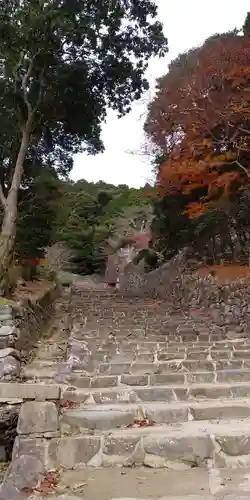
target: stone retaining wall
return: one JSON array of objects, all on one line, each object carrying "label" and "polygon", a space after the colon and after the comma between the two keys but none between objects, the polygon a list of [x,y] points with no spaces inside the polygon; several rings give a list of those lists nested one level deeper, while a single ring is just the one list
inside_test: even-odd
[{"label": "stone retaining wall", "polygon": [[227,328],[234,327],[240,332],[250,330],[250,282],[242,280],[221,284],[214,277],[210,276],[202,277],[193,272],[199,267],[197,260],[188,255],[188,248],[181,252],[173,259],[157,269],[149,273],[141,273],[137,266],[133,265],[128,266],[125,273],[120,280],[120,291],[123,296],[131,296],[148,297],[166,301],[175,308],[187,311],[191,309],[202,310],[209,314],[212,323],[220,327]]},{"label": "stone retaining wall", "polygon": [[59,296],[60,290],[57,284],[53,283],[35,300],[24,300],[18,303],[5,299],[0,299],[0,380],[12,380],[18,378],[20,374],[20,366],[21,360],[25,360],[39,337],[44,327],[51,317],[54,307],[54,302],[57,296]]},{"label": "stone retaining wall", "polygon": [[32,493],[36,486],[40,486],[45,479],[48,471],[48,462],[46,455],[51,439],[59,437],[59,413],[60,387],[55,385],[23,384],[11,383],[0,383],[0,397],[1,401],[9,401],[14,406],[19,405],[19,415],[17,425],[17,435],[14,446],[12,456],[12,461],[0,489],[0,500],[20,500],[28,497]]},{"label": "stone retaining wall", "polygon": [[243,280],[239,280],[230,283],[220,284],[212,276],[202,277],[197,276],[186,276],[178,283],[176,283],[176,295],[177,299],[183,308],[188,306],[189,308],[209,312],[211,319],[216,325],[229,329],[233,328],[236,332],[250,332],[250,283]]}]

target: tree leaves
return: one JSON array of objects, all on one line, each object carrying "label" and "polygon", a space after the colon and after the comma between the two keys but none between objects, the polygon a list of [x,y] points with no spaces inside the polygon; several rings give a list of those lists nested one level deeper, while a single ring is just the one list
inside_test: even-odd
[{"label": "tree leaves", "polygon": [[229,196],[242,185],[246,186],[249,182],[250,176],[249,164],[250,160],[250,108],[246,96],[250,90],[250,38],[236,32],[231,32],[209,38],[202,46],[183,54],[171,63],[169,73],[159,80],[157,95],[149,107],[149,112],[145,127],[147,133],[156,145],[167,157],[160,167],[158,173],[158,183],[161,187],[161,194],[171,195],[179,191],[190,196],[190,205],[184,211],[192,217],[201,215],[203,205],[205,212],[210,201],[212,205],[215,199],[219,200],[223,196]]},{"label": "tree leaves", "polygon": [[[106,115],[106,109],[110,106],[121,114],[128,112],[132,101],[139,98],[148,85],[144,77],[148,59],[153,55],[164,55],[167,50],[167,42],[164,37],[161,24],[154,20],[157,12],[155,4],[149,0],[145,0],[138,6],[131,0],[126,3],[83,0],[76,0],[70,3],[66,0],[60,1],[56,0],[33,2],[23,0],[0,3],[0,31],[1,61],[4,78],[1,80],[3,96],[10,90],[19,101],[16,105],[23,119],[27,118],[27,107],[35,112],[34,129],[37,138],[44,137],[44,127],[51,130],[53,148],[57,145],[73,153],[81,150],[83,146],[92,153],[102,150],[103,146],[100,139],[101,123]],[[16,115],[16,109],[12,106],[12,114]]]}]

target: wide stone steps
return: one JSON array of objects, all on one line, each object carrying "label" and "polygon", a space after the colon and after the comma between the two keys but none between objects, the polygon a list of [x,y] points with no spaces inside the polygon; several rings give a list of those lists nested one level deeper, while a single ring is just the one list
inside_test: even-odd
[{"label": "wide stone steps", "polygon": [[88,389],[84,389],[69,387],[62,391],[62,402],[69,401],[88,404],[89,403],[103,404],[112,403],[118,403],[151,402],[156,401],[168,403],[178,401],[213,399],[227,398],[231,399],[241,397],[246,398],[250,397],[250,383],[245,382],[239,383],[203,384],[193,384],[186,386],[180,384],[142,387],[143,386],[124,387],[92,388]]},{"label": "wide stone steps", "polygon": [[[128,386],[152,386],[182,384],[186,385],[192,383],[215,383],[246,382],[250,382],[250,370],[230,369],[228,366],[228,369],[219,371],[184,372],[180,372],[148,374],[147,373],[137,374],[109,375],[82,375],[81,371],[77,370],[74,371],[73,375],[68,378],[69,385],[78,388],[100,388]],[[44,367],[44,378],[47,374],[47,369]]]},{"label": "wide stone steps", "polygon": [[[104,475],[97,481],[98,491],[90,488],[87,494],[89,479],[82,492],[72,491],[73,495],[59,500],[109,500],[121,497],[137,499],[188,499],[189,494],[200,495],[194,500],[223,500],[215,495],[220,491],[233,493],[220,485],[227,482],[224,476],[219,479],[219,469],[225,467],[229,472],[250,466],[250,339],[241,337],[241,332],[212,329],[205,318],[185,317],[182,313],[170,314],[165,304],[143,299],[131,301],[105,292],[89,293],[85,291],[72,297],[72,315],[74,326],[70,333],[63,362],[58,367],[56,346],[44,349],[40,345],[39,358],[23,369],[23,378],[30,381],[38,376],[39,381],[61,384],[58,431],[44,438],[46,469],[78,474],[79,483],[84,482],[90,471]],[[157,489],[153,476],[147,480],[155,486],[149,493],[144,489],[137,488],[136,477],[151,470],[160,477],[164,468],[164,489]],[[106,480],[111,486],[116,474],[124,476],[136,469],[133,489],[125,488],[120,481],[119,490],[103,489]],[[186,490],[182,488],[183,474],[190,473],[194,468],[202,479],[193,478]],[[69,490],[73,483],[71,475]]]},{"label": "wide stone steps", "polygon": [[[170,352],[167,350],[146,351],[146,349],[142,349],[135,351],[113,352],[109,352],[105,349],[98,349],[95,353],[95,360],[113,363],[124,362],[124,363],[141,362],[139,361],[148,362],[167,361],[171,362],[180,361],[194,361],[195,363],[205,361],[209,361],[213,362],[220,361],[232,361],[239,360],[239,362],[246,360],[246,361],[250,362],[250,350],[246,349],[222,349],[220,350],[212,348],[206,350],[205,348],[201,350],[193,349],[188,351],[180,350],[177,352]],[[43,357],[46,361],[46,356],[44,352]]]},{"label": "wide stone steps", "polygon": [[72,433],[75,428],[84,431],[85,429],[96,430],[108,430],[111,428],[150,427],[156,424],[166,424],[180,422],[210,420],[241,419],[250,419],[250,399],[239,398],[229,402],[228,399],[216,401],[217,400],[191,402],[187,401],[171,403],[146,403],[142,404],[134,403],[130,404],[102,405],[83,405],[79,408],[62,411],[61,420],[62,429],[68,430],[67,424],[72,428]]},{"label": "wide stone steps", "polygon": [[106,467],[117,465],[122,466],[137,466],[162,467],[181,470],[196,467],[226,467],[230,468],[250,466],[250,419],[234,419],[216,422],[212,422],[208,420],[198,421],[191,421],[157,425],[150,427],[102,430],[101,433],[64,436],[50,440],[48,447],[48,467],[53,468],[65,469],[78,468],[83,466]]},{"label": "wide stone steps", "polygon": [[249,471],[245,469],[232,470],[220,469],[194,469],[182,470],[180,479],[180,471],[161,469],[156,470],[148,468],[126,468],[126,470],[118,468],[84,468],[79,471],[64,471],[61,475],[61,482],[56,496],[44,497],[45,500],[143,500],[248,500],[250,489]]},{"label": "wide stone steps", "polygon": [[[177,360],[149,362],[145,361],[143,362],[135,360],[124,360],[105,363],[101,363],[98,370],[99,374],[116,375],[116,374],[141,373],[151,374],[156,373],[189,372],[194,372],[197,368],[197,371],[208,371],[212,372],[214,371],[242,369],[250,369],[250,360],[245,359],[213,361],[205,360],[182,360],[181,358]],[[73,366],[78,369],[81,368],[81,364],[76,361]],[[85,371],[89,371],[83,359],[82,368]],[[123,365],[123,372],[122,370]]]}]

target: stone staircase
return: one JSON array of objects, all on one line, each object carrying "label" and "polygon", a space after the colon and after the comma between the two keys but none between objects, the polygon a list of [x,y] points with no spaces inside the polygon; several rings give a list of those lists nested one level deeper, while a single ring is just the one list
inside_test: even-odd
[{"label": "stone staircase", "polygon": [[[54,371],[38,370],[36,381],[45,384],[58,383],[61,387],[60,416],[60,433],[55,436],[51,435],[47,445],[46,458],[46,469],[61,471],[57,492],[59,500],[96,500],[127,499],[204,500],[242,500],[250,497],[250,340],[234,332],[224,333],[209,323],[208,318],[194,312],[187,314],[168,308],[167,304],[141,298],[123,299],[119,294],[106,291],[75,289],[72,298],[72,325],[65,361],[61,362],[54,379]],[[26,369],[26,382],[30,370],[29,365]]]}]

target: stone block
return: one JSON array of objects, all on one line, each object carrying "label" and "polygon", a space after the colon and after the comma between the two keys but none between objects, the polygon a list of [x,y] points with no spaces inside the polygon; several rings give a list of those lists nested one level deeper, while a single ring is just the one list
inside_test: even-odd
[{"label": "stone block", "polygon": [[171,407],[171,405],[167,405],[163,404],[164,405],[155,404],[157,405],[150,405],[150,407],[145,409],[146,417],[149,421],[161,424],[163,423],[176,422],[181,422],[188,421],[188,417],[189,413],[187,407]]},{"label": "stone block", "polygon": [[[114,363],[106,366],[108,371],[105,373],[109,373],[111,375],[119,375],[129,373],[131,372],[131,364],[129,363],[119,364],[121,363]],[[104,373],[105,372],[101,372],[101,364],[100,369],[100,373]],[[102,369],[104,369],[103,367]]]},{"label": "stone block", "polygon": [[30,402],[25,402],[22,406],[20,410],[19,418],[18,422],[17,429],[18,434],[26,435],[31,434],[38,434],[53,433],[58,431],[59,427],[59,422],[58,411],[55,403],[49,401],[41,402],[32,401]]},{"label": "stone block", "polygon": [[143,444],[146,454],[158,456],[163,458],[166,465],[176,462],[182,463],[192,467],[196,467],[206,463],[208,459],[212,458],[213,450],[213,446],[209,436],[188,436],[175,438],[174,436],[154,435],[153,434],[143,438]]},{"label": "stone block", "polygon": [[116,410],[114,407],[109,410],[80,410],[68,411],[64,413],[62,417],[62,421],[71,425],[75,427],[87,428],[93,430],[98,429],[103,430],[107,430],[113,428],[125,427],[133,424],[134,420],[134,414],[132,411],[124,409],[125,410]]},{"label": "stone block", "polygon": [[107,455],[120,456],[131,456],[134,452],[136,447],[140,440],[140,436],[126,436],[126,434],[124,431],[124,435],[120,434],[117,436],[107,436],[104,441],[103,453]]},{"label": "stone block", "polygon": [[0,398],[1,402],[8,401],[14,399],[32,400],[32,399],[44,401],[45,400],[59,400],[61,391],[59,386],[50,384],[22,383],[8,383],[0,382]]},{"label": "stone block", "polygon": [[[237,359],[232,359],[229,361],[224,360],[218,361],[216,361],[216,370],[221,371],[219,370],[234,369],[242,369],[243,367],[243,360]],[[247,361],[246,359],[245,364]],[[245,368],[247,367],[245,366],[244,366]]]},{"label": "stone block", "polygon": [[129,402],[131,403],[136,402],[137,398],[136,391],[133,390],[128,388],[128,390],[114,390],[93,393],[93,397],[95,402],[101,404],[120,402],[124,403],[125,402]]},{"label": "stone block", "polygon": [[211,352],[211,356],[213,361],[228,360],[230,360],[232,357],[232,352],[229,350],[212,350]]},{"label": "stone block", "polygon": [[69,385],[74,387],[81,388],[89,388],[91,379],[89,376],[82,376],[82,375],[77,373],[77,374],[72,375],[67,381]]},{"label": "stone block", "polygon": [[217,375],[217,382],[223,382],[227,383],[234,382],[234,383],[241,382],[250,382],[250,370],[224,370],[226,371],[218,372]]},{"label": "stone block", "polygon": [[82,465],[86,465],[99,453],[101,446],[101,439],[97,436],[73,436],[71,437],[65,437],[57,439],[53,439],[49,442],[48,453],[49,468],[61,468],[70,469]]},{"label": "stone block", "polygon": [[215,438],[221,449],[224,453],[231,456],[248,455],[250,454],[250,436],[243,435],[239,436],[238,435],[234,436],[233,435],[231,436],[215,436]]},{"label": "stone block", "polygon": [[250,395],[250,385],[232,385],[231,388],[231,395],[235,398],[247,397],[247,399]]},{"label": "stone block", "polygon": [[44,439],[40,439],[18,436],[15,440],[13,449],[12,458],[14,460],[23,455],[27,455],[36,457],[40,462],[45,463],[46,452],[48,442]]},{"label": "stone block", "polygon": [[160,374],[150,375],[150,384],[153,385],[168,385],[179,384],[183,384],[185,380],[185,376],[184,373],[173,373],[169,374],[167,373],[164,373]]},{"label": "stone block", "polygon": [[211,387],[206,386],[200,387],[190,387],[189,394],[191,398],[200,399],[212,399],[225,398],[230,397],[230,387],[228,386],[224,386],[216,385],[212,386],[211,384]]},{"label": "stone block", "polygon": [[190,361],[187,360],[183,361],[182,365],[185,371],[186,370],[192,372],[196,371],[197,369],[200,371],[214,371],[215,367],[213,363],[213,362],[206,360],[200,360],[195,362],[194,360]]},{"label": "stone block", "polygon": [[190,408],[191,413],[195,420],[201,420],[199,421],[208,420],[216,420],[218,421],[222,419],[250,418],[250,405],[244,404],[245,403],[234,405],[225,402],[222,407],[221,405],[216,406],[216,404],[213,406],[206,406],[206,403],[204,403],[204,406],[194,406]]},{"label": "stone block", "polygon": [[15,486],[12,482],[11,479],[7,479],[0,487],[0,500],[26,500],[27,496],[26,494],[22,492],[17,488]]},{"label": "stone block", "polygon": [[91,379],[90,387],[93,388],[114,387],[118,385],[118,377],[116,376],[96,376]]},{"label": "stone block", "polygon": [[141,401],[149,402],[154,401],[162,401],[171,402],[175,400],[174,391],[170,388],[161,387],[155,386],[156,387],[142,388],[138,388],[134,389],[138,397]]},{"label": "stone block", "polygon": [[186,381],[187,383],[191,383],[193,384],[198,383],[196,384],[205,383],[213,383],[215,380],[215,372],[198,372],[190,373],[192,372],[187,372],[185,375]]},{"label": "stone block", "polygon": [[152,374],[157,372],[158,368],[158,364],[154,363],[138,363],[136,362],[131,365],[131,373],[134,374]]},{"label": "stone block", "polygon": [[138,374],[140,375],[122,375],[121,378],[121,384],[132,386],[141,386],[148,385],[148,380],[149,376],[147,375],[142,375]]},{"label": "stone block", "polygon": [[136,361],[139,362],[147,363],[148,362],[154,362],[154,353],[138,353],[136,356]]}]

